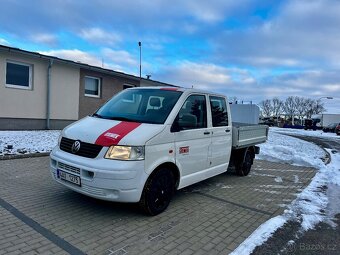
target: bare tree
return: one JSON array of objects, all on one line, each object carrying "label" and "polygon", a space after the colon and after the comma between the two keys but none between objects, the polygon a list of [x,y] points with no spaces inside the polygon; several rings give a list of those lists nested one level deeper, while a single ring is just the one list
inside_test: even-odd
[{"label": "bare tree", "polygon": [[314,113],[315,114],[319,114],[325,111],[326,109],[324,107],[324,103],[322,103],[320,99],[319,100],[315,100]]},{"label": "bare tree", "polygon": [[292,125],[294,125],[294,117],[296,114],[296,105],[295,100],[293,96],[291,96],[287,98],[284,103],[284,110],[287,115],[291,116],[292,120]]},{"label": "bare tree", "polygon": [[295,97],[294,99],[296,106],[296,113],[298,116],[300,120],[300,124],[302,125],[303,118],[305,115],[305,110],[307,105],[306,104],[306,99],[302,97]]},{"label": "bare tree", "polygon": [[279,115],[283,112],[283,105],[284,103],[279,98],[275,97],[272,100],[272,111],[275,118],[276,116],[276,120],[278,123],[278,119]]},{"label": "bare tree", "polygon": [[314,113],[315,106],[316,104],[315,100],[313,100],[309,98],[308,97],[305,101],[305,107],[304,116],[309,119],[311,118]]},{"label": "bare tree", "polygon": [[271,100],[267,99],[262,101],[259,103],[259,105],[262,111],[261,112],[264,117],[269,117],[271,116],[273,111],[272,112],[272,107]]}]

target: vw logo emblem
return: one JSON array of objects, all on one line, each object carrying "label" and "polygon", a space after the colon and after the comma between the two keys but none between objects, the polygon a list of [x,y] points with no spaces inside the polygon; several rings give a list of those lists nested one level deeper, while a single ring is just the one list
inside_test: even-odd
[{"label": "vw logo emblem", "polygon": [[80,145],[81,147],[80,141],[75,141],[73,144],[71,149],[72,153],[77,153],[80,149]]}]

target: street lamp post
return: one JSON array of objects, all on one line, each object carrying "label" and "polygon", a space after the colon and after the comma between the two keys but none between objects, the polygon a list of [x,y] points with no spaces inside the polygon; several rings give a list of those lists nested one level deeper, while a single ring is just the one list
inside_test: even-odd
[{"label": "street lamp post", "polygon": [[140,60],[139,73],[140,81],[141,79],[141,67],[142,69],[141,64],[142,50],[142,46],[141,42],[138,42],[140,53]]},{"label": "street lamp post", "polygon": [[[329,96],[323,96],[325,97],[321,97],[317,99],[316,111],[318,111],[319,103],[321,100],[322,99],[333,99],[333,97]],[[320,114],[318,112],[315,114]]]}]

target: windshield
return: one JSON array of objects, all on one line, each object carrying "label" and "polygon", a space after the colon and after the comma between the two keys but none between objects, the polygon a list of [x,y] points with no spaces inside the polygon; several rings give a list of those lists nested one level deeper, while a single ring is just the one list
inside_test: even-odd
[{"label": "windshield", "polygon": [[127,89],[118,94],[101,107],[97,112],[93,114],[94,117],[117,120],[131,121],[144,123],[163,124],[167,118],[178,99],[181,96],[182,92],[178,91],[162,89]]}]

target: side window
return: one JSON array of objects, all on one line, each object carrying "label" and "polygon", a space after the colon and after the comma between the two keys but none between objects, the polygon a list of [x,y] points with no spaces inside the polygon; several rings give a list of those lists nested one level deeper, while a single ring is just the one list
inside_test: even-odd
[{"label": "side window", "polygon": [[226,102],[225,98],[213,96],[210,96],[210,102],[212,118],[212,123],[213,127],[228,126],[228,115]]},{"label": "side window", "polygon": [[180,130],[197,129],[202,128],[206,128],[207,126],[207,119],[206,100],[204,95],[191,95],[193,96],[189,96],[185,102],[180,110],[176,119],[177,124]]}]

